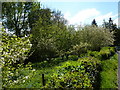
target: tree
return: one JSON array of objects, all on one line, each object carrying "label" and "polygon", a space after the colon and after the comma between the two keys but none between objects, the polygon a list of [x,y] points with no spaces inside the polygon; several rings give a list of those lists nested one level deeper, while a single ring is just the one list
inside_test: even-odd
[{"label": "tree", "polygon": [[[54,11],[53,11],[48,8],[45,8],[41,9],[37,10],[37,9],[29,14],[29,18],[30,26],[32,30],[31,35],[32,33],[32,37],[31,42],[33,45],[32,49],[31,47],[31,52],[34,52],[32,56],[31,55],[30,60],[35,60],[32,62],[37,61],[41,61],[47,59],[49,59],[49,61],[52,57],[59,56],[61,52],[64,52],[68,50],[69,46],[70,45],[66,42],[70,41],[67,39],[69,37],[66,25],[65,24],[65,20],[62,16],[61,13]],[[37,59],[39,58],[40,60]],[[33,13],[35,14],[32,14]]]},{"label": "tree", "polygon": [[65,26],[67,23],[67,21],[63,16],[61,12],[62,11],[56,10],[58,11],[52,11],[52,15],[51,20],[54,22],[51,24],[56,24],[59,28],[63,29],[67,26]]},{"label": "tree", "polygon": [[109,31],[109,29],[104,28],[100,27],[86,26],[81,30],[81,29],[77,31],[78,35],[79,42],[86,43],[90,45],[90,48],[88,49],[97,50],[98,50],[102,47],[110,45],[113,45],[114,40],[113,33]]},{"label": "tree", "polygon": [[107,23],[104,19],[103,22],[103,27],[108,29],[112,32],[113,31],[117,28],[117,25],[113,23],[113,21],[110,17],[108,22]]},{"label": "tree", "polygon": [[[28,15],[31,11],[32,9],[33,11],[34,7],[36,4],[40,5],[39,3],[29,2],[3,2],[2,5],[2,10],[3,8],[2,12],[2,16],[3,26],[6,27],[4,28],[9,30],[7,31],[11,31],[15,33],[15,35],[17,35],[19,37],[23,36],[29,32],[30,30],[28,19]],[[40,8],[40,7],[41,6],[37,7]]]},{"label": "tree", "polygon": [[110,32],[113,32],[114,38],[114,45],[120,45],[120,40],[119,42],[120,36],[120,30],[118,29],[116,24],[114,24],[112,19],[110,17],[108,22],[107,23],[104,19],[103,26],[103,27],[109,29]]},{"label": "tree", "polygon": [[[50,23],[51,15],[51,10],[48,8],[43,9],[39,8],[36,8],[36,9],[30,12],[28,16],[29,16],[28,20],[30,25],[31,30],[35,27],[35,23],[39,20],[43,23],[39,23],[42,24],[44,26],[49,24],[50,26],[51,21]],[[34,13],[34,14],[33,15],[33,13]]]},{"label": "tree", "polygon": [[93,18],[92,25],[97,26],[96,20],[94,19]]}]

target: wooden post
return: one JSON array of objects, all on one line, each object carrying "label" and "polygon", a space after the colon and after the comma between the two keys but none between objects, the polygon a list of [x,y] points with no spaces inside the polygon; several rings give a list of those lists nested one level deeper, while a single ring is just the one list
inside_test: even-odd
[{"label": "wooden post", "polygon": [[45,83],[44,74],[42,74],[42,85],[45,86]]}]

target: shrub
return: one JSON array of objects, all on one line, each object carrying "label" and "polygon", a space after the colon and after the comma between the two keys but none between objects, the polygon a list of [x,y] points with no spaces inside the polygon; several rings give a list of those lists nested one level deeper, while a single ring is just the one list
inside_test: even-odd
[{"label": "shrub", "polygon": [[102,47],[100,51],[99,52],[97,51],[88,51],[88,56],[92,56],[97,58],[101,60],[105,60],[111,58],[109,57],[115,54],[115,48],[113,47]]},{"label": "shrub", "polygon": [[69,55],[68,58],[70,60],[77,60],[78,58],[78,56],[74,55]]},{"label": "shrub", "polygon": [[87,56],[91,56],[97,58],[98,58],[99,54],[99,52],[97,51],[90,51],[88,50],[87,54],[89,55]]},{"label": "shrub", "polygon": [[20,38],[19,38],[15,36],[10,36],[6,33],[4,29],[3,28],[1,33],[2,35],[2,41],[0,42],[1,46],[0,53],[1,53],[1,57],[0,58],[1,58],[2,70],[2,75],[3,87],[8,87],[12,86],[12,85],[20,82],[24,80],[25,80],[25,76],[28,76],[29,78],[28,74],[24,74],[20,72],[22,71],[20,70],[24,70],[22,72],[27,70],[31,69],[31,66],[27,65],[28,66],[23,66],[23,63],[26,58],[27,58],[31,45],[28,37]]},{"label": "shrub", "polygon": [[86,58],[82,58],[77,60],[79,61],[68,61],[64,63],[60,66],[56,67],[57,69],[57,70],[52,76],[50,80],[49,78],[49,80],[45,87],[50,88],[93,88],[93,84],[95,84],[96,77],[98,72],[98,64],[100,63],[97,59],[90,57]]},{"label": "shrub", "polygon": [[84,53],[86,53],[89,48],[91,45],[87,43],[84,43],[80,42],[79,44],[72,46],[74,47],[70,50],[71,54],[74,54],[79,56]]}]

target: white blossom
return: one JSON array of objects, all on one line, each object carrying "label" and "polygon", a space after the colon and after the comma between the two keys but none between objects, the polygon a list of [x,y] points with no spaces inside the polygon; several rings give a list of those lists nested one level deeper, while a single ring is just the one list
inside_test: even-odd
[{"label": "white blossom", "polygon": [[30,77],[28,76],[24,77],[27,79]]},{"label": "white blossom", "polygon": [[32,70],[35,71],[35,69]]}]

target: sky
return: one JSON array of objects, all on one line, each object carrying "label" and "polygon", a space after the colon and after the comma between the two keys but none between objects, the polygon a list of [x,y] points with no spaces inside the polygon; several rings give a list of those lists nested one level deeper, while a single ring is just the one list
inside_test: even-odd
[{"label": "sky", "polygon": [[103,0],[99,1],[95,2],[97,1],[89,1],[81,0],[83,1],[75,0],[71,0],[67,1],[63,0],[43,0],[45,1],[40,1],[43,7],[44,6],[45,8],[49,8],[53,10],[57,10],[61,11],[61,12],[64,16],[64,18],[68,20],[68,24],[79,25],[90,25],[93,19],[95,19],[98,25],[102,25],[104,18],[106,22],[107,21],[108,21],[110,17],[111,17],[114,23],[118,24],[118,1],[116,0],[107,1]]}]

